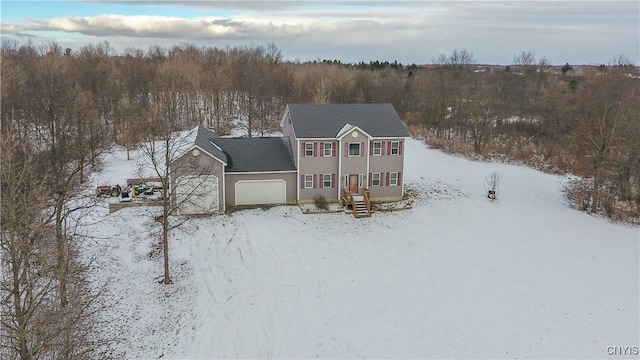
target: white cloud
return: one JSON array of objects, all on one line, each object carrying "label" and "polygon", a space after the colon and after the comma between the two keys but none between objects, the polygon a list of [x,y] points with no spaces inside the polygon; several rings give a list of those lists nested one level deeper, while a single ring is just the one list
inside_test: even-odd
[{"label": "white cloud", "polygon": [[221,46],[273,42],[284,50],[285,56],[304,60],[318,58],[338,58],[344,61],[394,60],[423,63],[455,48],[467,48],[482,62],[507,64],[516,52],[524,49],[533,51],[540,56],[546,55],[555,63],[603,62],[615,55],[625,53],[636,62],[640,62],[639,38],[640,8],[637,2],[514,1],[392,2],[241,2],[179,2],[167,7],[167,12],[179,6],[190,6],[197,9],[225,9],[232,12],[223,16],[205,16],[217,12],[202,11],[203,16],[195,17],[107,14],[91,17],[72,17],[30,20],[15,24],[1,24],[2,34],[36,35],[58,31],[61,35],[58,41],[72,33],[82,39],[109,40],[114,46],[152,43],[168,45],[185,41],[205,45]]}]

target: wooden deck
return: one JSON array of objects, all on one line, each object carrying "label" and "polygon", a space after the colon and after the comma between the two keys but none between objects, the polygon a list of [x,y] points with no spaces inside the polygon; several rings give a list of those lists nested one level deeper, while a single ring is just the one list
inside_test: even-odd
[{"label": "wooden deck", "polygon": [[348,207],[351,206],[352,211],[353,215],[357,218],[364,217],[371,217],[371,210],[370,193],[368,189],[365,189],[363,195],[352,193],[344,189],[341,189],[341,197],[340,201],[342,206]]}]

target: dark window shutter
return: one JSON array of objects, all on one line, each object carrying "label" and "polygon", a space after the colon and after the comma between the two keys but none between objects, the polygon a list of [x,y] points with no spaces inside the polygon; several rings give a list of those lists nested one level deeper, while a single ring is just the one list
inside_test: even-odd
[{"label": "dark window shutter", "polygon": [[365,151],[364,142],[361,142],[360,145],[361,145],[360,148],[360,156],[365,156],[364,153],[365,155]]},{"label": "dark window shutter", "polygon": [[331,176],[331,187],[335,187],[336,185],[336,175],[334,172]]},{"label": "dark window shutter", "polygon": [[305,175],[300,175],[300,187],[301,189],[305,188]]},{"label": "dark window shutter", "polygon": [[369,173],[368,176],[368,186],[371,187],[372,185],[372,173]]},{"label": "dark window shutter", "polygon": [[320,152],[319,156],[323,157],[324,155],[324,145],[325,143],[323,142],[318,143],[320,144]]},{"label": "dark window shutter", "polygon": [[400,155],[402,155],[403,149],[403,141],[400,140],[399,142],[399,146],[398,153]]},{"label": "dark window shutter", "polygon": [[349,153],[349,143],[345,141],[344,146],[344,157],[348,157]]},{"label": "dark window shutter", "polygon": [[332,142],[332,156],[336,156],[336,142]]},{"label": "dark window shutter", "polygon": [[390,180],[390,173],[389,172],[385,173],[386,175],[386,184],[384,185],[389,186]]},{"label": "dark window shutter", "polygon": [[380,155],[385,155],[385,143],[386,143],[385,141],[381,141],[381,150]]},{"label": "dark window shutter", "polygon": [[387,143],[387,155],[391,155],[391,143],[393,142],[389,141]]},{"label": "dark window shutter", "polygon": [[370,143],[370,155],[374,155],[374,143],[372,140]]},{"label": "dark window shutter", "polygon": [[301,157],[305,157],[306,148],[306,144],[305,142],[301,142]]},{"label": "dark window shutter", "polygon": [[398,185],[401,185],[402,184],[401,179],[401,172],[398,172],[397,175],[397,181]]}]

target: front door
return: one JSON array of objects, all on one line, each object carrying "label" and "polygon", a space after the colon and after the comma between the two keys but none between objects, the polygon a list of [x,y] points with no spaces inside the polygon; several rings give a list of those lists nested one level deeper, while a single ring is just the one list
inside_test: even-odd
[{"label": "front door", "polygon": [[358,180],[359,175],[357,174],[350,174],[349,177],[349,192],[358,194],[358,189],[359,185]]}]

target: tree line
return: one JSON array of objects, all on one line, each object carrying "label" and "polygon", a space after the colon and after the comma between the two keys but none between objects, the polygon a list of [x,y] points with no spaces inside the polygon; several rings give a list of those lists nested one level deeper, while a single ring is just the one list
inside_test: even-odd
[{"label": "tree line", "polygon": [[146,140],[201,124],[224,136],[239,128],[247,136],[267,136],[277,130],[286,103],[392,103],[413,135],[422,136],[431,146],[476,157],[514,159],[548,171],[569,172],[582,176],[567,189],[572,204],[584,210],[637,221],[640,211],[640,80],[638,69],[622,55],[606,65],[577,68],[568,64],[558,69],[526,50],[516,54],[512,65],[504,67],[477,65],[473,54],[463,49],[440,55],[428,67],[385,62],[349,64],[329,60],[298,63],[284,61],[282,52],[275,45],[216,48],[182,44],[167,48],[156,46],[147,49],[127,48],[118,53],[106,42],[91,44],[76,50],[64,49],[55,43],[41,46],[4,41],[1,48],[2,196],[2,357],[23,359],[47,357],[72,358],[90,357],[95,346],[88,334],[93,299],[97,296],[87,280],[87,264],[79,254],[83,237],[78,215],[93,205],[82,194],[86,175],[100,167],[100,155],[116,144],[133,150]]}]

